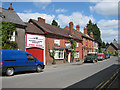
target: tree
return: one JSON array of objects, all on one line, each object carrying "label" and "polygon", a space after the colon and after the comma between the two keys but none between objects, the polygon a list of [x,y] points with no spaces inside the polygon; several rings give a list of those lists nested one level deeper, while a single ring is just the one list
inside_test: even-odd
[{"label": "tree", "polygon": [[102,48],[105,48],[106,46],[104,41],[102,44]]},{"label": "tree", "polygon": [[109,45],[108,41],[106,44],[106,47],[110,46]]},{"label": "tree", "polygon": [[61,26],[59,25],[58,24],[54,19],[52,22],[52,25],[59,27]]},{"label": "tree", "polygon": [[16,49],[17,47],[17,43],[14,41],[10,41],[10,38],[14,31],[16,31],[15,26],[14,24],[6,22],[0,21],[0,40],[1,38],[0,44],[2,44],[0,48],[5,49]]},{"label": "tree", "polygon": [[99,46],[99,50],[101,50],[102,44],[101,35],[100,30],[97,25],[98,24],[93,24],[91,20],[89,20],[89,23],[87,25],[87,32],[89,36],[92,31],[93,33],[93,37],[94,39],[99,41],[100,45]]}]

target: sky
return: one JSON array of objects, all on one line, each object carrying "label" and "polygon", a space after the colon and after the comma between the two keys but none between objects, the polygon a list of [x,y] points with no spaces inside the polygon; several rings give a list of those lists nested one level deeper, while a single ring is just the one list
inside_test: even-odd
[{"label": "sky", "polygon": [[[51,23],[53,19],[57,21],[61,28],[63,28],[66,26],[68,26],[71,21],[74,23],[74,27],[75,29],[76,25],[80,25],[80,29],[82,33],[83,32],[83,28],[88,24],[89,20],[92,20],[92,23],[96,23],[98,26],[101,32],[101,35],[102,41],[107,42],[105,43],[109,42],[109,43],[113,41],[113,39],[119,40],[118,39],[118,1],[120,0],[97,0],[99,1],[94,0],[80,1],[79,2],[74,0],[72,0],[68,2],[65,0],[61,0],[60,2],[56,2],[51,0],[37,0],[29,1],[25,2],[22,0],[18,2],[15,0],[10,2],[2,2],[2,7],[7,9],[9,6],[11,2],[12,2],[14,10],[20,17],[24,22],[28,22],[29,19],[33,19],[37,20],[38,17],[41,17],[45,19],[46,21],[46,23],[51,24]],[[47,2],[42,2],[45,1]]]}]

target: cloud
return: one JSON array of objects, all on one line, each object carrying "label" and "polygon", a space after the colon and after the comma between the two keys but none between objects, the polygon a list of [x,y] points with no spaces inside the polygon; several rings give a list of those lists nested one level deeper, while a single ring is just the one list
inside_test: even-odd
[{"label": "cloud", "polygon": [[62,14],[58,15],[57,20],[59,22],[60,26],[65,26],[69,24],[69,22],[73,21],[74,25],[77,26],[75,25],[80,25],[82,27],[86,26],[86,25],[89,21],[91,19],[93,23],[95,20],[92,16],[86,16],[79,12],[74,12],[69,16],[67,16]]},{"label": "cloud", "polygon": [[56,17],[54,15],[50,15],[38,13],[17,13],[24,22],[28,22],[29,19],[33,19],[37,20],[38,17],[42,17],[42,18],[46,19],[46,23],[47,23],[51,24],[53,19]]},{"label": "cloud", "polygon": [[67,12],[67,10],[63,9],[58,9],[57,8],[56,13],[62,13]]},{"label": "cloud", "polygon": [[102,15],[107,16],[117,16],[118,14],[118,1],[120,0],[100,0],[100,2],[98,2],[94,5],[96,6],[91,6],[89,7],[92,12],[95,12]]},{"label": "cloud", "polygon": [[[33,0],[33,4],[37,7],[43,9],[44,9],[53,1],[49,0],[34,0],[36,1]],[[37,1],[38,1],[38,2],[37,3]]]},{"label": "cloud", "polygon": [[100,28],[101,32],[102,40],[106,42],[110,42],[114,39],[118,40],[118,20],[100,20],[98,23],[98,27]]},{"label": "cloud", "polygon": [[33,11],[31,10],[24,10],[23,12],[27,13],[31,13]]}]

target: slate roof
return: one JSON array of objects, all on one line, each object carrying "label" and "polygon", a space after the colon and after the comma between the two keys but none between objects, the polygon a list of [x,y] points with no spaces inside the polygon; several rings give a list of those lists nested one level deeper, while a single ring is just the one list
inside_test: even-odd
[{"label": "slate roof", "polygon": [[117,50],[118,48],[118,43],[116,41],[112,41],[114,42],[111,42],[111,46],[112,44]]},{"label": "slate roof", "polygon": [[80,31],[78,31],[74,29],[75,32],[78,33],[83,37],[87,38],[91,40],[95,40],[93,38],[84,34]]},{"label": "slate roof", "polygon": [[3,21],[12,23],[25,26],[25,24],[17,14],[15,11],[6,9],[0,7],[0,21]]},{"label": "slate roof", "polygon": [[48,24],[34,20],[35,19],[31,19],[28,21],[33,23],[38,27],[45,32],[50,33],[56,35],[63,36],[64,37],[71,38],[79,40],[83,40],[77,36],[74,34],[73,33],[71,37],[69,34],[69,31],[64,29],[60,28],[59,27]]},{"label": "slate roof", "polygon": [[27,33],[35,33],[40,34],[44,34],[44,32],[39,28],[33,24],[29,23],[24,23],[27,25],[26,30]]}]

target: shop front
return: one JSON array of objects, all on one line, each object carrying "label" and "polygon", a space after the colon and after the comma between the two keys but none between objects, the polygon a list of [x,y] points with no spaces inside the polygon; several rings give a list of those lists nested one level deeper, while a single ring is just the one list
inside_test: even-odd
[{"label": "shop front", "polygon": [[45,37],[41,35],[30,34],[26,34],[26,51],[30,53],[36,57],[37,59],[41,61],[45,64]]}]

